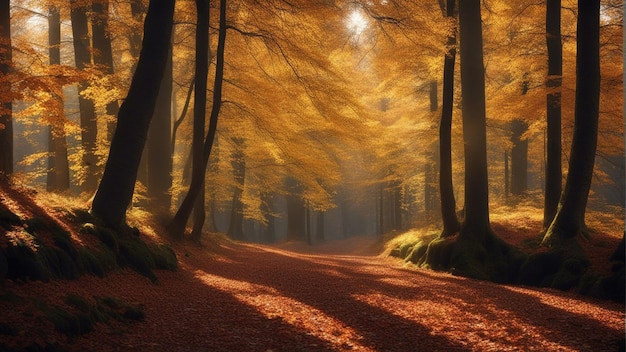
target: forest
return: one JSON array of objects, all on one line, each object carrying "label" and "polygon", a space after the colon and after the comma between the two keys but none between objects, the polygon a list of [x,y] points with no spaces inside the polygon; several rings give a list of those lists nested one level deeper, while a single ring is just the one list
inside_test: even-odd
[{"label": "forest", "polygon": [[614,0],[255,0],[0,0],[0,351],[201,351],[345,351],[624,350],[626,160],[624,150],[623,2]]}]

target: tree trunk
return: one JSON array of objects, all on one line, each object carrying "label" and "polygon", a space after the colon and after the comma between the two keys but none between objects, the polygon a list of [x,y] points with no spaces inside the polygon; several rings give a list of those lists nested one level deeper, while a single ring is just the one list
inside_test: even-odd
[{"label": "tree trunk", "polygon": [[549,245],[556,245],[580,235],[587,236],[588,232],[585,223],[585,214],[588,196],[592,180],[597,142],[599,111],[600,81],[599,31],[600,13],[600,0],[579,0],[578,7],[576,73],[576,88],[574,128],[568,172],[564,189],[555,218],[550,225],[543,239],[543,244]]},{"label": "tree trunk", "polygon": [[103,176],[93,201],[91,211],[93,215],[101,219],[110,228],[120,228],[125,226],[125,212],[131,201],[142,151],[147,137],[149,125],[155,108],[161,80],[166,64],[171,41],[171,35],[173,22],[174,0],[151,0],[144,26],[144,37],[140,57],[126,98],[119,111],[117,124]]},{"label": "tree trunk", "polygon": [[164,215],[169,214],[171,203],[172,170],[173,166],[172,151],[170,150],[171,142],[171,126],[172,122],[171,115],[173,71],[171,47],[167,57],[167,65],[160,86],[156,106],[149,130],[146,148],[147,178],[146,187],[147,185],[148,206],[153,212]]},{"label": "tree trunk", "polygon": [[526,122],[522,120],[513,120],[511,123],[511,129],[512,133],[511,140],[513,146],[511,150],[511,165],[510,194],[518,196],[524,194],[528,188],[527,174],[528,170],[528,140],[522,137],[523,133],[525,133],[528,127]]},{"label": "tree trunk", "polygon": [[546,83],[548,91],[546,99],[547,140],[546,161],[546,170],[543,229],[547,229],[556,214],[562,188],[561,133],[561,98],[562,64],[561,23],[561,0],[546,0],[546,39],[548,54],[548,77]]},{"label": "tree trunk", "polygon": [[[111,35],[108,31],[109,5],[109,0],[99,0],[93,2],[92,7],[93,16],[92,21],[93,46],[95,50],[94,59],[94,63],[102,65],[106,67],[106,73],[113,76],[114,68],[112,52]],[[106,107],[106,114],[111,117],[117,116],[119,109],[118,102],[114,100],[108,103]],[[115,127],[115,121],[111,119],[107,121],[107,140],[110,141],[113,135]]]},{"label": "tree trunk", "polygon": [[463,129],[465,157],[465,220],[461,232],[461,236],[471,236],[481,241],[490,230],[488,196],[489,192],[488,185],[486,137],[485,86],[484,74],[482,33],[480,0],[464,0],[459,2],[460,40],[461,54],[461,73],[463,105]]},{"label": "tree trunk", "polygon": [[[85,192],[92,192],[97,188],[98,169],[97,165],[98,159],[96,155],[97,141],[97,122],[95,112],[95,108],[93,102],[83,96],[83,92],[89,88],[89,84],[85,82],[78,83],[79,105],[81,131],[82,163],[84,170],[84,178],[81,189]],[[71,0],[71,17],[75,63],[76,67],[80,70],[87,68],[92,62],[90,38],[87,14],[88,8],[84,6],[78,5],[76,0]]]},{"label": "tree trunk", "polygon": [[[48,130],[48,154],[47,192],[62,192],[68,190],[70,186],[69,166],[67,144],[65,132],[65,115],[52,118]],[[49,61],[50,65],[61,65],[60,50],[61,41],[60,14],[58,7],[51,6],[49,9],[48,21],[49,29]],[[57,93],[53,92],[54,103],[57,108],[53,111],[63,111],[63,102],[62,87],[59,85]]]},{"label": "tree trunk", "polygon": [[325,233],[324,229],[325,223],[324,219],[325,217],[325,212],[323,211],[319,211],[318,213],[317,211],[316,224],[316,240],[319,242],[323,242],[325,239]]},{"label": "tree trunk", "polygon": [[[458,232],[460,228],[460,223],[456,214],[456,204],[452,176],[451,137],[451,129],[454,98],[454,70],[456,55],[456,27],[451,32],[447,39],[448,51],[444,60],[444,66],[442,96],[442,113],[439,134],[440,161],[439,178],[439,183],[441,206],[441,211],[443,226],[441,237],[445,237],[450,236]],[[455,18],[455,0],[447,0],[446,11],[446,16],[450,18]]]},{"label": "tree trunk", "polygon": [[305,226],[305,208],[303,202],[298,193],[292,193],[287,196],[287,240],[291,240],[298,241],[304,240],[306,235]]},{"label": "tree trunk", "polygon": [[13,129],[12,106],[11,80],[9,76],[12,69],[12,47],[10,21],[10,0],[0,0],[0,36],[3,40],[0,43],[0,90],[2,98],[0,109],[0,178],[9,177],[13,172]]},{"label": "tree trunk", "polygon": [[243,139],[237,138],[233,140],[236,149],[232,157],[233,175],[235,184],[232,201],[231,212],[228,234],[232,239],[240,240],[244,240],[243,223],[243,207],[242,198],[245,182],[245,161],[244,144]]},{"label": "tree trunk", "polygon": [[[436,205],[436,183],[435,179],[436,175],[436,154],[433,149],[434,145],[432,145],[427,147],[427,156],[424,168],[424,207],[427,218],[431,219]],[[434,113],[438,108],[438,87],[437,80],[432,80],[430,84],[430,111]]]},{"label": "tree trunk", "polygon": [[[168,231],[175,237],[181,238],[194,205],[196,197],[204,181],[205,172],[217,130],[217,125],[221,104],[224,68],[224,58],[226,35],[227,31],[226,24],[226,0],[220,0],[220,22],[218,38],[218,44],[216,56],[216,69],[213,93],[213,103],[209,123],[209,128],[203,146],[202,162],[200,169],[194,173],[192,171],[192,180],[188,191],[182,203],[173,219],[168,226]],[[201,94],[206,94],[206,86],[203,90],[200,84],[200,75],[196,74],[196,98],[203,99]],[[207,52],[205,57],[208,58],[208,47]]]}]

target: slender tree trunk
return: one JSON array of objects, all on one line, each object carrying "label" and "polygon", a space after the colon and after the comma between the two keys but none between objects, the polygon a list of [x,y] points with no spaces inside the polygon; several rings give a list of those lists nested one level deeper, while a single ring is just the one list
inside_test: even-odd
[{"label": "slender tree trunk", "polygon": [[[439,178],[439,183],[443,229],[441,235],[443,237],[451,236],[460,230],[460,223],[456,214],[456,204],[452,176],[451,135],[451,129],[454,98],[454,69],[456,57],[456,28],[454,28],[447,39],[448,51],[444,60],[444,70],[442,100],[442,113],[439,134],[440,161]],[[455,0],[447,0],[446,11],[447,18],[456,18],[455,4]]]},{"label": "slender tree trunk", "polygon": [[[201,168],[202,172],[192,173],[192,180],[188,191],[180,207],[172,220],[168,226],[168,231],[175,237],[182,237],[185,227],[193,208],[196,197],[204,181],[204,177],[206,168],[216,134],[218,118],[221,107],[222,92],[224,69],[224,58],[226,35],[227,30],[226,25],[226,0],[220,0],[220,21],[216,59],[216,70],[213,93],[213,103],[209,123],[209,128],[204,143]],[[199,75],[196,75],[196,92],[200,91],[204,93],[207,90],[200,88]],[[196,93],[197,98],[199,93]]]},{"label": "slender tree trunk", "polygon": [[12,69],[12,47],[10,21],[10,0],[0,0],[0,37],[2,40],[0,42],[0,90],[2,98],[0,109],[0,179],[12,175],[13,171],[13,129],[12,106],[11,80],[9,76]]},{"label": "slender tree trunk", "polygon": [[[61,115],[51,119],[48,131],[48,149],[49,155],[48,159],[47,190],[50,192],[62,192],[68,190],[70,187],[69,167],[67,145],[65,131],[65,116]],[[49,29],[49,63],[52,65],[60,65],[61,61],[60,52],[61,39],[60,14],[59,9],[52,5],[49,9],[48,21]],[[63,103],[62,88],[60,85],[57,92],[52,92],[55,106],[56,105],[55,113],[63,110]]]},{"label": "slender tree trunk", "polygon": [[[92,7],[93,16],[92,19],[92,26],[93,46],[95,50],[94,59],[94,63],[102,65],[106,67],[106,73],[113,76],[114,68],[111,39],[111,35],[108,31],[109,5],[109,0],[98,0],[93,2]],[[106,107],[106,114],[111,117],[117,116],[119,109],[118,102],[115,100],[108,103]],[[110,141],[113,135],[115,127],[115,120],[111,118],[107,123],[107,140]]]},{"label": "slender tree trunk", "polygon": [[228,235],[232,238],[238,240],[244,240],[243,223],[243,206],[242,197],[245,184],[245,169],[246,165],[245,161],[244,144],[243,139],[239,138],[233,139],[236,150],[234,151],[232,159],[233,173],[235,184],[232,201],[230,221],[228,232]]},{"label": "slender tree trunk", "polygon": [[511,140],[513,146],[511,150],[511,172],[510,191],[512,195],[516,195],[518,196],[524,194],[528,188],[527,174],[528,168],[528,140],[522,137],[523,133],[525,133],[528,127],[527,123],[522,120],[513,120],[511,123],[511,129],[512,133]]},{"label": "slender tree trunk", "polygon": [[[427,159],[424,168],[424,178],[425,182],[424,191],[424,207],[426,216],[431,219],[436,205],[436,180],[435,182],[436,174],[436,169],[437,159],[433,146],[428,146]],[[432,80],[430,84],[430,111],[434,113],[438,108],[438,87],[437,80]]]},{"label": "slender tree trunk", "polygon": [[[81,145],[83,153],[82,162],[82,166],[84,169],[84,181],[81,188],[85,192],[92,192],[97,188],[98,168],[98,159],[96,155],[97,141],[97,122],[95,112],[95,108],[93,102],[83,96],[83,92],[90,88],[88,82],[80,82],[78,86],[80,118],[81,132]],[[92,62],[92,47],[90,42],[88,17],[87,16],[88,7],[77,4],[77,0],[71,0],[71,18],[75,61],[76,67],[80,70],[87,68]]]},{"label": "slender tree trunk", "polygon": [[490,231],[489,211],[486,134],[485,85],[484,75],[482,29],[480,0],[464,0],[459,2],[460,39],[461,59],[461,72],[463,107],[463,126],[465,153],[465,220],[461,232],[461,236],[468,236],[482,240]]},{"label": "slender tree trunk", "polygon": [[568,172],[564,189],[555,218],[550,225],[542,242],[547,245],[555,245],[579,235],[587,236],[588,232],[585,222],[585,214],[588,196],[592,180],[597,144],[599,111],[600,79],[599,32],[600,24],[600,0],[578,0],[578,7],[576,72],[576,91],[574,128]]},{"label": "slender tree trunk", "polygon": [[145,22],[143,43],[138,64],[126,98],[119,111],[117,124],[103,176],[93,201],[91,211],[93,215],[101,219],[110,228],[123,228],[125,224],[125,212],[131,201],[142,151],[147,137],[149,125],[155,108],[161,80],[167,63],[167,57],[170,47],[173,22],[174,0],[151,0]]},{"label": "slender tree trunk", "polygon": [[170,150],[171,142],[171,124],[173,68],[172,59],[172,50],[171,46],[168,54],[166,68],[160,86],[159,93],[153,117],[149,129],[145,155],[147,158],[147,189],[148,203],[149,207],[153,212],[161,214],[169,214],[171,203],[172,170],[173,166],[172,151]]},{"label": "slender tree trunk", "polygon": [[323,211],[319,211],[318,213],[317,211],[316,226],[316,240],[319,242],[323,242],[325,239],[325,233],[324,229],[325,223],[324,219],[325,217],[325,212]]},{"label": "slender tree trunk", "polygon": [[546,0],[546,39],[548,54],[548,77],[546,83],[548,91],[546,99],[547,141],[546,159],[544,213],[543,228],[547,229],[555,216],[562,190],[561,131],[561,98],[562,64],[561,23],[561,0]]},{"label": "slender tree trunk", "polygon": [[290,181],[288,181],[289,193],[287,196],[287,239],[299,241],[304,240],[306,235],[305,224],[305,206],[300,196],[299,187],[294,179]]}]

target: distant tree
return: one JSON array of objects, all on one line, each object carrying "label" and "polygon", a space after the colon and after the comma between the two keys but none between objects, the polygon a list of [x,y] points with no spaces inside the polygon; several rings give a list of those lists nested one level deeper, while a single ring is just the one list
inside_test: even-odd
[{"label": "distant tree", "polygon": [[[523,119],[515,119],[510,123],[511,133],[512,131],[511,140],[512,145],[511,152],[511,167],[510,192],[514,195],[523,195],[528,189],[528,138],[522,137],[528,128],[528,123]],[[522,95],[527,95],[529,84],[528,80],[524,80],[522,84]]]},{"label": "distant tree", "polygon": [[[444,63],[442,97],[442,112],[439,133],[440,162],[439,167],[439,185],[441,205],[441,211],[443,226],[441,236],[446,237],[454,234],[460,230],[460,223],[456,214],[456,203],[452,178],[451,131],[452,117],[454,101],[454,71],[456,56],[457,34],[456,36],[457,28],[455,24],[450,32],[447,39],[447,52],[444,59]],[[445,10],[445,16],[456,23],[456,8],[455,0],[447,0],[445,6],[443,6],[443,0],[439,2]]]},{"label": "distant tree", "polygon": [[[98,168],[97,170],[98,159],[96,155],[97,139],[97,121],[93,101],[83,95],[90,85],[84,81],[78,84],[80,120],[81,129],[82,165],[84,168],[84,179],[82,185],[82,190],[86,192],[91,192],[95,190],[97,186]],[[90,42],[89,20],[87,14],[89,8],[83,4],[75,0],[71,0],[71,18],[75,61],[76,67],[80,70],[87,68],[92,63],[92,46]]]},{"label": "distant tree", "polygon": [[580,235],[588,237],[588,230],[585,223],[585,215],[588,197],[592,181],[598,134],[600,91],[600,0],[578,0],[578,9],[576,69],[576,94],[573,138],[571,146],[569,166],[564,188],[555,217],[548,228],[543,239],[543,244],[550,246],[558,245]]},{"label": "distant tree", "polygon": [[543,228],[547,229],[556,214],[562,187],[561,142],[561,95],[562,73],[562,51],[561,28],[561,0],[546,0],[546,41],[548,53],[548,76],[546,82],[546,87],[548,91],[546,98],[546,158],[544,211]]},{"label": "distant tree", "polygon": [[[51,117],[49,122],[48,133],[48,150],[49,154],[48,158],[47,191],[58,191],[62,192],[69,189],[70,185],[70,178],[66,135],[65,130],[65,116],[63,116],[63,104],[62,87],[55,87],[58,89],[50,89],[52,103],[56,108],[46,112],[48,114],[61,114],[62,116]],[[50,65],[61,65],[61,60],[60,48],[61,44],[61,25],[60,12],[58,8],[54,6],[50,6],[48,15],[49,37],[49,61]]]},{"label": "distant tree", "polygon": [[13,128],[11,82],[9,75],[11,71],[12,63],[12,52],[10,8],[10,0],[0,0],[0,94],[3,98],[1,102],[0,111],[0,176],[10,176],[13,172]]},{"label": "distant tree", "polygon": [[91,209],[91,213],[102,220],[106,226],[118,229],[125,226],[125,212],[132,199],[139,163],[146,139],[150,122],[155,108],[161,80],[167,61],[167,57],[170,47],[173,22],[174,0],[151,0],[149,6],[144,25],[144,37],[140,57],[126,98],[119,111],[116,128],[102,179],[95,195]]},{"label": "distant tree", "polygon": [[243,203],[242,199],[245,183],[246,163],[244,149],[244,140],[241,138],[233,138],[234,149],[232,158],[233,176],[235,181],[231,207],[231,212],[229,226],[227,233],[232,238],[238,240],[244,240],[243,222],[244,218],[243,210]]}]

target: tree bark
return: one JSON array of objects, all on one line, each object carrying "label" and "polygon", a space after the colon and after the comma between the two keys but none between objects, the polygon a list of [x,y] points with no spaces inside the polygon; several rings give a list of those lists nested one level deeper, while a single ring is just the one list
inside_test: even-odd
[{"label": "tree bark", "polygon": [[120,109],[118,116],[117,127],[113,137],[103,176],[93,201],[91,211],[93,215],[101,219],[106,226],[113,228],[125,228],[125,212],[131,201],[142,151],[144,147],[150,122],[155,108],[161,80],[166,66],[173,24],[174,0],[151,0],[149,6],[144,25],[144,37],[140,57],[126,98]]},{"label": "tree bark", "polygon": [[[95,50],[94,59],[94,63],[102,65],[106,67],[105,72],[109,75],[114,75],[114,68],[111,39],[111,35],[108,31],[109,5],[109,0],[98,0],[93,2],[92,7],[93,16],[92,21],[93,46]],[[119,109],[119,103],[115,100],[108,103],[106,107],[106,114],[112,117],[117,116]],[[111,141],[115,128],[115,121],[112,119],[107,122],[107,140]]]},{"label": "tree bark", "polygon": [[171,130],[172,120],[171,116],[172,104],[172,90],[173,74],[172,51],[171,46],[167,56],[167,63],[160,86],[156,105],[149,130],[146,148],[147,180],[146,184],[147,188],[148,206],[153,212],[170,216],[171,196],[170,189],[172,185],[172,175],[173,163],[170,138],[172,137]]},{"label": "tree bark", "polygon": [[10,0],[0,0],[0,36],[3,40],[0,43],[0,91],[4,97],[1,102],[0,111],[0,178],[8,177],[13,174],[13,128],[12,107],[11,80],[9,76],[12,69],[12,52],[10,9]]},{"label": "tree bark", "polygon": [[[53,118],[48,129],[48,153],[47,191],[52,192],[62,192],[70,189],[70,180],[68,156],[67,144],[65,132],[65,117],[64,115]],[[61,43],[60,13],[58,8],[50,5],[48,18],[49,36],[49,61],[50,65],[61,65],[60,47]],[[60,85],[57,92],[51,92],[53,95],[54,103],[57,107],[56,111],[63,111],[63,103],[62,88]]]},{"label": "tree bark", "polygon": [[600,80],[599,32],[600,24],[600,0],[578,0],[578,7],[576,73],[576,88],[574,128],[568,172],[563,193],[560,200],[558,210],[543,239],[543,244],[550,246],[559,244],[580,235],[587,236],[588,230],[585,224],[585,214],[588,196],[592,180],[597,143],[599,112]]},{"label": "tree bark", "polygon": [[[204,141],[200,169],[194,173],[192,171],[192,178],[189,189],[182,203],[173,219],[168,226],[168,231],[172,236],[180,238],[184,232],[186,224],[191,214],[195,201],[197,195],[204,181],[206,168],[216,134],[219,113],[221,108],[222,91],[224,70],[224,58],[226,35],[227,30],[226,25],[226,0],[220,0],[220,21],[218,39],[218,45],[216,55],[216,72],[214,82],[212,111],[209,120],[209,128]],[[199,75],[196,73],[196,98],[202,99],[201,95],[206,93],[206,86],[203,90],[200,85]],[[208,48],[206,55],[208,59]]]},{"label": "tree bark", "polygon": [[244,143],[242,138],[235,138],[233,141],[236,149],[235,150],[232,157],[233,175],[235,185],[232,200],[230,221],[228,230],[228,234],[232,239],[239,240],[244,240],[243,223],[243,205],[242,198],[245,181],[245,174],[246,168],[244,148]]},{"label": "tree bark", "polygon": [[544,230],[548,228],[556,213],[562,189],[561,132],[561,98],[562,64],[561,23],[561,0],[546,0],[546,40],[548,55],[548,77],[546,83],[548,91],[546,98],[546,131],[547,143],[545,173],[546,177],[545,181],[544,210],[543,226]]},{"label": "tree bark", "polygon": [[[459,231],[461,226],[456,214],[456,204],[452,176],[451,137],[451,128],[453,111],[454,95],[454,69],[456,57],[456,28],[454,28],[447,39],[448,51],[444,59],[444,66],[442,96],[442,113],[439,134],[440,162],[439,177],[440,188],[441,213],[443,225],[443,229],[441,235],[443,237],[451,236]],[[446,11],[446,16],[452,18],[456,18],[455,4],[455,0],[447,0]]]},{"label": "tree bark", "polygon": [[[92,101],[84,97],[82,93],[89,88],[88,82],[79,82],[78,87],[81,133],[82,161],[82,166],[84,169],[84,178],[81,189],[85,192],[93,192],[96,188],[98,184],[97,179],[99,171],[97,166],[98,160],[96,155],[97,141],[97,123],[94,105]],[[87,14],[88,8],[77,3],[77,0],[71,0],[71,17],[75,63],[76,67],[80,70],[87,68],[92,62],[92,47],[90,43],[89,30],[89,26]]]},{"label": "tree bark", "polygon": [[525,121],[517,119],[511,122],[511,129],[512,133],[511,140],[513,146],[511,150],[511,168],[510,193],[517,196],[522,195],[528,190],[528,180],[527,176],[528,168],[528,140],[521,137],[529,127]]},{"label": "tree bark", "polygon": [[484,79],[483,48],[480,0],[464,0],[459,2],[460,39],[461,59],[461,73],[463,105],[463,129],[465,157],[465,220],[461,230],[461,236],[470,236],[480,240],[484,239],[485,235],[490,232],[488,187],[486,132],[485,88]]}]

